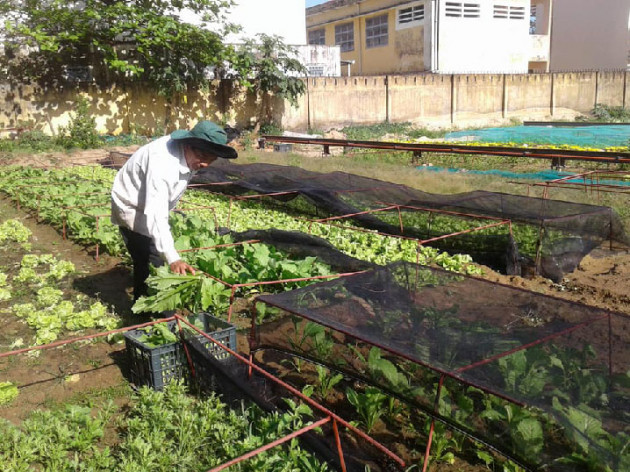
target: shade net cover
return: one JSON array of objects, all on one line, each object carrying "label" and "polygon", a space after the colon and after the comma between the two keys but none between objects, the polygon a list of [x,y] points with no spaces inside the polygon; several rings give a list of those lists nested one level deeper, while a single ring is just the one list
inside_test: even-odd
[{"label": "shade net cover", "polygon": [[[344,216],[344,221],[358,226],[387,234],[426,239],[457,233],[491,223],[483,217],[512,221],[512,235],[507,226],[478,232],[463,234],[426,243],[439,249],[470,254],[475,261],[507,274],[526,275],[533,272],[559,282],[566,273],[575,269],[583,257],[607,240],[627,249],[630,242],[617,214],[608,207],[483,191],[446,195],[432,194],[402,185],[341,172],[323,174],[294,167],[265,164],[240,165],[222,163],[199,172],[191,182],[209,190],[236,196],[251,195],[273,195],[273,200],[284,206],[287,210],[311,217]],[[396,215],[372,212],[393,205],[406,206],[400,218]],[[442,219],[439,225],[435,224],[435,219]],[[448,215],[439,212],[458,213]]]},{"label": "shade net cover", "polygon": [[[446,422],[496,447],[504,453],[534,467],[553,466],[554,470],[584,470],[567,458],[575,454],[594,458],[613,470],[625,470],[630,464],[630,451],[623,448],[630,445],[630,377],[630,319],[620,314],[415,264],[401,262],[354,275],[275,295],[260,296],[258,300],[281,310],[284,316],[258,327],[258,343],[304,353],[325,362],[344,365],[346,369],[435,413]],[[375,347],[395,365],[397,374],[380,372],[368,362],[360,368],[358,358],[373,358]],[[324,327],[333,345],[327,352],[321,349],[323,339],[304,339],[308,323]],[[440,377],[443,383],[439,403],[436,398]]]}]

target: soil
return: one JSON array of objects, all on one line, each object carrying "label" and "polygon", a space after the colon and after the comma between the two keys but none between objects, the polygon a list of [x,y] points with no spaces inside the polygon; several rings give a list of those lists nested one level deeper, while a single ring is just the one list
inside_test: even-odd
[{"label": "soil", "polygon": [[[43,352],[36,358],[23,355],[0,358],[0,380],[18,382],[21,394],[10,406],[0,408],[0,417],[18,422],[34,409],[66,402],[109,389],[116,389],[126,384],[127,368],[123,344],[110,344],[104,341],[91,343],[77,343]],[[14,203],[5,198],[0,198],[0,221],[15,217],[33,231],[33,249],[28,252],[51,253],[59,258],[72,261],[79,271],[70,284],[70,290],[99,299],[121,315],[126,326],[147,320],[131,313],[131,282],[130,269],[119,259],[103,255],[96,262],[93,251],[64,240],[56,230],[47,225],[38,223],[33,215],[16,209]],[[565,276],[560,284],[540,277],[528,278],[502,275],[485,267],[483,278],[492,281],[593,306],[618,311],[630,316],[630,254],[626,252],[612,252],[603,248],[585,257],[575,271]],[[33,165],[79,165],[97,162],[109,163],[109,149],[75,153],[69,158],[63,154],[48,154],[35,159],[26,156],[15,160],[11,163]],[[10,351],[12,342],[18,337],[28,338],[30,329],[21,323],[4,316],[5,320],[0,335],[0,353]],[[14,270],[21,257],[18,247],[0,248],[0,271]],[[483,470],[458,459],[454,466],[444,465],[431,470]],[[238,348],[244,350],[248,347],[245,337],[240,335]],[[135,147],[113,150],[125,153],[133,152]],[[7,302],[0,302],[0,311],[7,306]]]}]

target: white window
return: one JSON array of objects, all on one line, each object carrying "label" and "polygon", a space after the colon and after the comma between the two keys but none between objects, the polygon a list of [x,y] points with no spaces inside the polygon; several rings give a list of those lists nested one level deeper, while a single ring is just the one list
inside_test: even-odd
[{"label": "white window", "polygon": [[366,48],[371,48],[385,46],[388,44],[388,15],[386,14],[366,19]]},{"label": "white window", "polygon": [[402,29],[410,27],[417,26],[421,24],[425,17],[425,5],[421,3],[397,10],[397,29]]},{"label": "white window", "polygon": [[524,20],[525,18],[525,7],[519,6],[510,6],[509,17],[510,19],[515,20]]},{"label": "white window", "polygon": [[466,18],[480,18],[480,4],[472,3],[450,2],[446,2],[445,7],[445,14],[447,17]]},{"label": "white window", "polygon": [[310,64],[306,66],[307,68],[309,78],[310,77],[323,77],[324,75],[325,67],[324,65],[316,64]]},{"label": "white window", "polygon": [[493,13],[493,18],[502,19],[507,19],[509,15],[509,7],[505,5],[496,5],[495,3]]},{"label": "white window", "polygon": [[308,32],[308,44],[311,45],[325,45],[325,28],[320,28],[322,29],[312,30]]},{"label": "white window", "polygon": [[354,51],[354,38],[353,23],[343,23],[345,24],[335,25],[335,45],[341,46],[340,47],[341,52]]},{"label": "white window", "polygon": [[494,4],[493,17],[497,19],[506,19],[521,20],[525,19],[525,7],[521,6],[514,6],[500,5]]}]

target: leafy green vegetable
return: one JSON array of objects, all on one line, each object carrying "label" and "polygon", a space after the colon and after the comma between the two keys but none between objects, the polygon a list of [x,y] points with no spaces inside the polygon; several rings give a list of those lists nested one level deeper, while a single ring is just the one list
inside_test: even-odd
[{"label": "leafy green vegetable", "polygon": [[19,394],[18,388],[13,383],[9,382],[0,382],[0,405],[5,405],[11,403]]},{"label": "leafy green vegetable", "polygon": [[141,329],[147,333],[139,337],[137,340],[152,348],[159,346],[178,342],[178,339],[175,333],[174,334],[166,323],[160,323],[147,327]]},{"label": "leafy green vegetable", "polygon": [[11,242],[16,242],[21,244],[23,248],[30,250],[30,244],[27,243],[33,233],[30,230],[20,222],[14,219],[9,219],[0,224],[0,244],[6,247],[6,243]]}]

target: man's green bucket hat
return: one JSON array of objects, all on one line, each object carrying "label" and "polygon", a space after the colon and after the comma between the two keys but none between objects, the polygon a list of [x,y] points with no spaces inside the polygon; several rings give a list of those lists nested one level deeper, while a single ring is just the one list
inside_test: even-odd
[{"label": "man's green bucket hat", "polygon": [[237,151],[232,147],[227,145],[227,135],[223,128],[212,122],[205,120],[196,124],[192,130],[176,130],[170,135],[171,139],[185,143],[206,152],[212,153],[222,158],[233,159],[238,157]]}]

